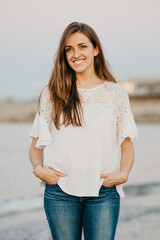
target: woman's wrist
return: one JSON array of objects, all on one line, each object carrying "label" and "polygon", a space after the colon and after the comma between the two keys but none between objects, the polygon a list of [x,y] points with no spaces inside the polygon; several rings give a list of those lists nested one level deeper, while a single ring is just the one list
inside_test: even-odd
[{"label": "woman's wrist", "polygon": [[41,173],[43,168],[44,168],[43,165],[39,165],[41,164],[37,165],[34,169],[33,173],[38,177],[39,177]]},{"label": "woman's wrist", "polygon": [[122,182],[124,183],[128,181],[128,173],[123,171],[121,171],[120,174],[121,174]]},{"label": "woman's wrist", "polygon": [[36,166],[41,165],[43,166],[42,162],[38,162],[33,166],[33,170],[35,170]]}]

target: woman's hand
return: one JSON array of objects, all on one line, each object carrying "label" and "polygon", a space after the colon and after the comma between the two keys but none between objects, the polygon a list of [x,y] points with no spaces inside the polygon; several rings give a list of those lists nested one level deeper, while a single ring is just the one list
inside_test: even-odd
[{"label": "woman's hand", "polygon": [[107,187],[111,187],[115,185],[121,184],[127,182],[128,178],[128,177],[125,173],[119,172],[112,172],[114,173],[102,174],[101,173],[101,178],[104,178],[103,184],[101,184]]},{"label": "woman's hand", "polygon": [[39,165],[37,166],[36,167],[34,172],[36,176],[37,177],[44,181],[48,184],[55,184],[59,181],[60,177],[64,177],[68,175],[61,172],[55,170],[51,168],[47,168],[43,167],[40,165]]}]

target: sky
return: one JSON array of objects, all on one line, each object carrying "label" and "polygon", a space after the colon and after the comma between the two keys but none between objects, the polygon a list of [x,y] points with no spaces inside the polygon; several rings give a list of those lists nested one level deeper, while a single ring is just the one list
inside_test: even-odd
[{"label": "sky", "polygon": [[112,73],[117,80],[122,81],[132,78],[160,77],[160,13],[159,15],[160,4],[159,0],[94,0],[82,0],[80,1],[70,0],[0,0],[0,31],[1,35],[0,40],[0,100],[11,98],[17,100],[30,100],[38,97],[43,86],[47,84],[50,78],[54,62],[54,57],[56,53],[61,35],[68,24],[74,21],[83,22],[91,26],[96,32],[100,39],[106,59],[109,63]]}]

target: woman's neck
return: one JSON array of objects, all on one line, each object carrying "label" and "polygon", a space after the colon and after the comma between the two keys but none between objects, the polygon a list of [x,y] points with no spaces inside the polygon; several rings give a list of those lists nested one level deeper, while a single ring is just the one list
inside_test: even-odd
[{"label": "woman's neck", "polygon": [[104,81],[98,78],[95,72],[91,71],[93,72],[86,72],[86,71],[82,73],[76,73],[76,81],[77,87],[88,87],[97,86],[95,85],[100,84],[104,82]]}]

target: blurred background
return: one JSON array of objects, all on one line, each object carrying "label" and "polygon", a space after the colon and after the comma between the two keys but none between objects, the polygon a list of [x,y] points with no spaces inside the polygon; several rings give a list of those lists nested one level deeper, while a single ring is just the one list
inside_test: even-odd
[{"label": "blurred background", "polygon": [[136,155],[134,164],[128,181],[125,185],[126,198],[121,200],[121,208],[119,224],[117,230],[116,240],[128,239],[133,240],[158,240],[160,233],[160,127],[160,17],[159,13],[160,5],[160,0],[123,0],[119,1],[111,0],[88,1],[82,0],[78,2],[73,0],[63,1],[48,0],[44,1],[40,0],[0,0],[0,64],[1,68],[0,73],[0,199],[0,240],[51,240],[47,221],[43,209],[43,198],[44,188],[40,186],[40,181],[33,175],[28,153],[31,141],[29,134],[37,109],[37,100],[41,90],[48,82],[53,68],[54,58],[62,32],[69,23],[76,21],[87,23],[96,31],[101,41],[105,56],[110,65],[111,70],[116,79],[123,83],[128,92],[132,109],[139,133],[139,140],[134,143]]}]

